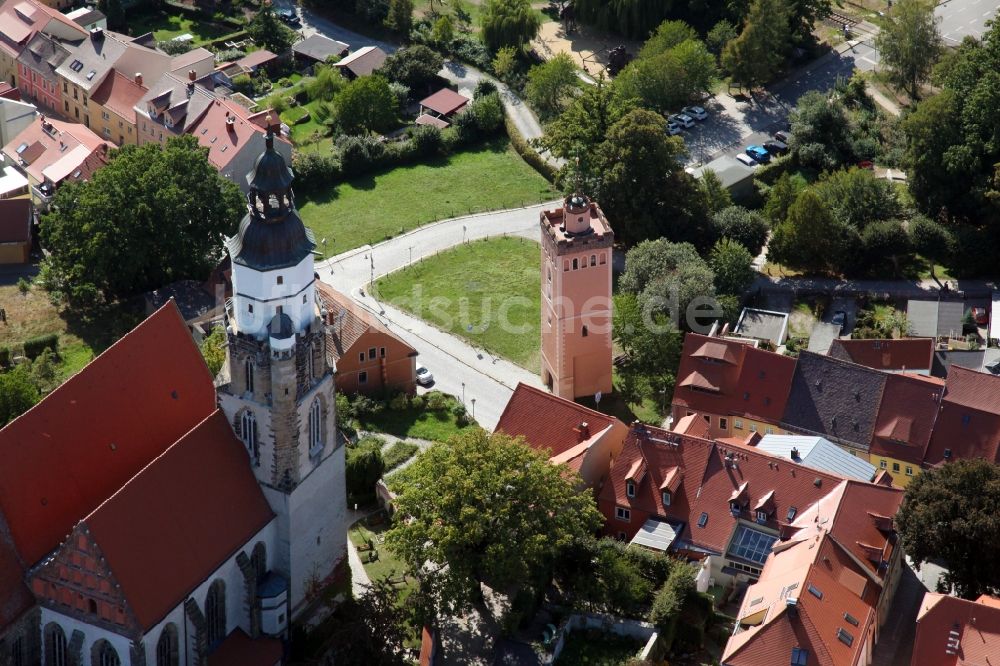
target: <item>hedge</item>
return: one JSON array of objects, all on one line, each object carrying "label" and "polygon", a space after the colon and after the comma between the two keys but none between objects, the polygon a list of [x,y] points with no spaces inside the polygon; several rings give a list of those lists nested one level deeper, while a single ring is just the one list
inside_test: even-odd
[{"label": "hedge", "polygon": [[58,350],[58,334],[52,333],[25,340],[24,345],[24,354],[28,359],[33,360],[43,353],[47,348],[56,354]]},{"label": "hedge", "polygon": [[0,365],[4,368],[8,368],[11,364],[11,351],[9,347],[0,347]]},{"label": "hedge", "polygon": [[514,123],[510,116],[505,114],[505,121],[506,129],[512,145],[515,150],[529,166],[533,168],[551,183],[554,183],[557,175],[557,169],[550,164],[527,142]]}]

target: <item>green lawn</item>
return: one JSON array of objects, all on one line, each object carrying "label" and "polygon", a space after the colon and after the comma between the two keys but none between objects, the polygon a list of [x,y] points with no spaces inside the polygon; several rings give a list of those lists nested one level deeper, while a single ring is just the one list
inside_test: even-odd
[{"label": "green lawn", "polygon": [[467,339],[471,344],[508,359],[530,370],[539,369],[540,311],[540,288],[539,245],[532,241],[518,237],[483,240],[460,245],[379,280],[376,285],[380,298],[406,310],[444,330]]},{"label": "green lawn", "polygon": [[339,184],[323,194],[304,197],[299,201],[299,210],[305,223],[313,229],[317,239],[327,239],[328,246],[317,248],[330,256],[368,243],[376,243],[430,222],[471,213],[508,208],[550,200],[558,196],[549,183],[523,161],[510,147],[507,139],[490,142],[447,158],[440,158],[426,164],[399,167]]},{"label": "green lawn", "polygon": [[419,448],[416,444],[400,441],[393,444],[384,452],[383,457],[385,468],[385,473],[392,471],[410,459],[418,452]]},{"label": "green lawn", "polygon": [[566,638],[563,649],[556,663],[557,665],[590,666],[624,666],[631,660],[637,657],[639,652],[643,647],[641,643],[632,639],[594,630],[580,630],[571,632]]},{"label": "green lawn", "polygon": [[132,35],[141,35],[152,31],[157,41],[163,41],[170,40],[182,34],[189,33],[194,37],[193,44],[199,45],[235,31],[237,28],[201,20],[196,20],[185,14],[169,14],[165,11],[151,11],[128,16],[128,25]]},{"label": "green lawn", "polygon": [[395,579],[402,577],[407,570],[407,566],[400,560],[380,541],[384,532],[389,528],[388,522],[375,526],[370,527],[358,522],[349,528],[349,536],[353,544],[359,548],[365,547],[370,539],[374,541],[378,558],[371,562],[371,551],[359,552],[359,555],[364,565],[365,570],[371,580],[376,580],[391,577]]},{"label": "green lawn", "polygon": [[[446,441],[453,436],[477,427],[473,425],[459,426],[454,415],[450,409],[442,410],[433,410],[428,408],[411,406],[404,409],[396,410],[386,409],[375,415],[368,415],[358,420],[360,428],[367,431],[387,433],[402,438],[411,438],[435,441]],[[449,396],[449,405],[457,404],[457,400]]]}]

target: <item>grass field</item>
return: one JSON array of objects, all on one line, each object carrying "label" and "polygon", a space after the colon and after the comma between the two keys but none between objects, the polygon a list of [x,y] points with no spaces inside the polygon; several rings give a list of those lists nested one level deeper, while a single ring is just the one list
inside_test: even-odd
[{"label": "grass field", "polygon": [[132,35],[141,35],[152,31],[157,41],[166,41],[186,33],[193,35],[193,44],[197,46],[237,30],[233,27],[205,21],[198,21],[187,15],[169,14],[164,11],[151,11],[128,16],[128,25]]},{"label": "grass field", "polygon": [[328,246],[317,248],[331,255],[366,244],[379,242],[429,222],[471,213],[508,208],[550,200],[558,196],[549,183],[523,161],[510,147],[507,139],[494,141],[446,158],[440,158],[426,164],[399,167],[342,183],[320,196],[303,197],[299,202],[299,211],[306,224],[314,230],[317,239],[327,238]]},{"label": "grass field", "polygon": [[453,436],[477,427],[476,425],[459,426],[456,417],[452,411],[453,407],[458,404],[458,400],[451,396],[447,396],[444,409],[435,410],[422,406],[410,406],[404,409],[385,409],[376,414],[357,419],[360,429],[372,432],[389,434],[401,438],[410,438],[444,442]]},{"label": "grass field", "polygon": [[448,250],[381,279],[376,284],[381,299],[407,310],[444,330],[467,339],[471,344],[508,359],[530,370],[539,369],[540,298],[539,246],[535,242],[518,237],[476,241]]}]

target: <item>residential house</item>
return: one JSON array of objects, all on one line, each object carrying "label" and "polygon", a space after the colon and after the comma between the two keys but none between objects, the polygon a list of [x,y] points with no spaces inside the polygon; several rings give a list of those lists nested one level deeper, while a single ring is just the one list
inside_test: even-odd
[{"label": "residential house", "polygon": [[796,363],[794,358],[756,348],[755,341],[715,337],[689,333],[685,337],[672,403],[672,417],[675,424],[688,414],[697,414],[709,424],[709,437],[744,437],[747,433],[758,432],[765,434],[788,433],[781,424]]},{"label": "residential house", "polygon": [[782,539],[773,545],[759,579],[747,589],[738,612],[735,631],[727,643],[720,662],[725,666],[759,666],[766,663],[788,662],[796,666],[815,664],[834,666],[868,666],[872,663],[873,651],[885,623],[902,568],[902,551],[899,547],[893,520],[904,495],[899,489],[853,481],[842,481],[813,505],[798,512],[782,529]]},{"label": "residential house", "polygon": [[253,472],[247,452],[218,406],[211,376],[174,306],[163,307],[0,432],[0,512],[5,528],[0,544],[0,647],[4,664],[83,663],[143,666],[149,663],[196,664],[240,649],[247,666],[273,666],[281,662],[282,638],[287,636],[287,579],[280,573],[288,539]]},{"label": "residential house", "polygon": [[851,363],[802,350],[797,358],[784,413],[781,418],[781,426],[792,433],[820,435],[867,460],[868,452],[887,374]]},{"label": "residential house", "polygon": [[0,264],[17,264],[26,263],[30,260],[33,214],[33,206],[30,198],[16,198],[0,199]]},{"label": "residential house", "polygon": [[930,375],[934,357],[934,338],[877,339],[838,339],[833,341],[827,354],[831,357],[890,373],[904,372],[914,374]]},{"label": "residential house", "polygon": [[608,481],[599,492],[598,505],[606,520],[605,534],[630,541],[645,527],[646,533],[669,530],[666,548],[681,556],[702,562],[703,571],[719,585],[736,584],[758,577],[773,544],[777,541],[785,525],[844,482],[840,477],[800,465],[751,448],[736,447],[639,424],[632,425],[620,455],[615,459]]},{"label": "residential house", "polygon": [[310,68],[319,63],[325,63],[330,57],[335,56],[341,58],[347,55],[349,50],[349,45],[345,43],[331,39],[323,35],[317,33],[298,42],[292,46],[293,56],[301,68]]},{"label": "residential house", "polygon": [[887,374],[869,449],[870,463],[891,476],[894,486],[905,487],[918,474],[936,421],[944,388],[944,382],[936,378],[900,373]]},{"label": "residential house", "polygon": [[577,403],[519,382],[497,423],[496,431],[523,438],[526,444],[545,453],[554,464],[564,464],[579,474],[588,488],[597,489],[606,478],[613,460],[619,455],[629,428],[617,418],[587,408]]},{"label": "residential house", "polygon": [[956,459],[983,458],[992,462],[1000,463],[1000,376],[980,372],[953,365],[945,382],[943,395],[923,461],[924,467],[934,467]]},{"label": "residential house", "polygon": [[382,394],[387,391],[415,392],[417,350],[389,330],[377,317],[352,299],[338,292],[324,282],[316,281],[317,293],[325,311],[328,361],[335,370],[336,391],[347,393]]},{"label": "residential house", "polygon": [[96,133],[120,146],[128,144],[138,145],[137,120],[135,106],[146,94],[143,75],[138,73],[131,77],[125,75],[113,68],[107,75],[102,83],[93,91],[91,102],[94,107],[94,114],[91,121],[92,127]]},{"label": "residential house", "polygon": [[[17,99],[5,98],[0,97],[0,146],[4,145],[29,126],[35,119],[37,115],[37,107],[29,102]],[[19,89],[13,88],[14,92]]]},{"label": "residential house", "polygon": [[744,308],[741,313],[736,325],[733,330],[733,335],[764,341],[776,348],[784,344],[788,333],[788,314],[780,312],[751,308]]},{"label": "residential house", "polygon": [[387,53],[375,46],[365,46],[348,55],[335,64],[346,77],[352,80],[362,76],[370,75],[380,68],[387,58]]},{"label": "residential house", "polygon": [[471,100],[464,96],[448,88],[443,88],[428,97],[420,101],[420,112],[415,124],[430,124],[440,127],[442,122],[446,128],[455,115],[464,110]]},{"label": "residential house", "polygon": [[237,61],[223,63],[215,67],[215,71],[217,79],[217,84],[232,87],[236,78],[243,75],[252,76],[261,68],[267,69],[273,66],[279,59],[277,55],[265,49],[252,52]]},{"label": "residential house", "polygon": [[28,176],[36,203],[47,204],[60,184],[65,181],[80,181],[89,179],[92,173],[107,164],[109,150],[114,146],[89,129],[77,123],[69,123],[41,116],[3,147],[4,157]]},{"label": "residential house", "polygon": [[43,33],[37,33],[28,43],[17,59],[18,65],[18,87],[23,98],[31,100],[45,113],[62,113],[60,78],[56,72],[57,67],[65,60],[69,52],[60,42]]},{"label": "residential house", "polygon": [[102,12],[95,8],[86,6],[82,6],[65,14],[66,18],[68,18],[88,32],[96,28],[107,29],[107,18]]},{"label": "residential house", "polygon": [[12,86],[17,86],[17,59],[32,38],[39,32],[67,42],[79,41],[86,37],[87,32],[73,21],[52,8],[34,0],[7,0],[0,5],[0,79]]},{"label": "residential house", "polygon": [[913,336],[935,338],[962,337],[963,327],[962,323],[965,307],[963,302],[959,300],[941,300],[937,301],[910,299],[907,304],[907,320],[910,325],[910,332]]},{"label": "residential house", "polygon": [[958,598],[944,594],[926,592],[921,603],[916,622],[916,633],[910,666],[971,666],[988,665],[995,662],[1000,654],[1000,603],[996,598],[984,595],[975,601]]},{"label": "residential house", "polygon": [[874,479],[877,471],[875,467],[862,458],[852,455],[842,448],[822,437],[797,435],[767,435],[760,437],[759,433],[754,433],[743,442],[732,437],[719,441],[728,445],[749,446],[777,457],[783,458],[810,468],[827,472],[848,479],[870,482]]}]

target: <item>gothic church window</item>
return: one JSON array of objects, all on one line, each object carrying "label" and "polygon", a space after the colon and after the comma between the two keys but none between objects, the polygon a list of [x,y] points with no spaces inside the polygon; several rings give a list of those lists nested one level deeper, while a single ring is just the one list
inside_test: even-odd
[{"label": "gothic church window", "polygon": [[62,628],[58,624],[50,623],[45,630],[45,646],[46,658],[45,663],[50,666],[67,666],[67,659],[66,655],[67,641],[66,636]]},{"label": "gothic church window", "polygon": [[92,656],[91,663],[95,666],[121,666],[121,661],[117,652],[108,640],[101,639],[95,643],[92,649]]},{"label": "gothic church window", "polygon": [[245,410],[242,414],[240,425],[241,438],[249,454],[255,465],[259,465],[259,449],[258,428],[254,414],[250,410]]},{"label": "gothic church window", "polygon": [[251,359],[247,358],[245,362],[245,390],[250,393],[254,393],[254,367]]},{"label": "gothic church window", "polygon": [[262,542],[258,542],[254,547],[250,561],[257,580],[261,579],[265,576],[267,571],[266,552],[266,545]]},{"label": "gothic church window", "polygon": [[206,630],[206,643],[211,649],[225,638],[226,628],[226,615],[225,582],[221,580],[216,580],[212,584],[206,597],[205,606]]},{"label": "gothic church window", "polygon": [[176,626],[172,623],[168,623],[162,631],[156,647],[156,666],[178,666],[179,661],[178,650],[178,634]]},{"label": "gothic church window", "polygon": [[323,448],[322,425],[322,408],[318,397],[312,402],[309,413],[309,432],[310,454],[313,455],[319,452]]}]

